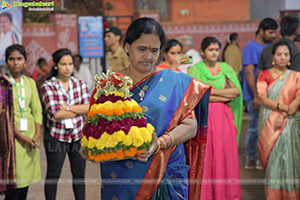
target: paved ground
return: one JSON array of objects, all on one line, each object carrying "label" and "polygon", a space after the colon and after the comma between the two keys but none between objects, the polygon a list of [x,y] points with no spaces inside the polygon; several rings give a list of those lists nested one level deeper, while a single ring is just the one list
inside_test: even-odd
[{"label": "paved ground", "polygon": [[[256,170],[245,170],[243,167],[245,160],[245,137],[249,120],[249,118],[246,114],[243,119],[242,132],[240,138],[239,154],[240,176],[242,183],[242,200],[264,200],[264,193],[263,184],[257,182],[263,179],[263,172]],[[87,163],[86,176],[86,200],[93,200],[100,199],[100,177],[99,164]],[[57,200],[75,200],[73,193],[72,186],[70,182],[71,178],[71,174],[68,159],[66,159],[63,168],[62,174],[60,179],[61,181],[58,185]],[[43,182],[39,182],[34,184],[29,187],[29,191],[27,200],[44,200],[44,186]],[[42,177],[44,181],[46,170],[46,164],[45,153],[43,150],[41,153],[41,161]],[[0,200],[4,200],[4,197],[0,195]],[[250,180],[253,183],[249,183]]]}]

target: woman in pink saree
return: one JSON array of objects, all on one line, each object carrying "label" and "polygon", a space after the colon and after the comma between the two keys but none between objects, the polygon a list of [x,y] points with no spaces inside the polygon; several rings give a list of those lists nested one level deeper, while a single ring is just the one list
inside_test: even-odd
[{"label": "woman in pink saree", "polygon": [[257,85],[258,95],[262,102],[259,119],[259,149],[261,161],[265,174],[266,181],[265,184],[265,191],[266,199],[278,200],[285,199],[283,200],[300,199],[300,182],[299,184],[300,173],[300,113],[298,109],[300,102],[300,73],[286,69],[290,59],[290,51],[287,42],[277,42],[272,49],[272,58],[274,67],[268,70],[261,72],[258,78]]}]

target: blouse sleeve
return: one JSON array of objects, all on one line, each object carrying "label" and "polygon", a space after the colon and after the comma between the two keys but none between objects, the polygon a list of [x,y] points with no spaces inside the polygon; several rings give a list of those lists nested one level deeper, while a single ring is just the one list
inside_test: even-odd
[{"label": "blouse sleeve", "polygon": [[258,78],[257,81],[257,89],[258,95],[261,99],[262,96],[267,96],[267,86],[266,75],[266,71],[264,71],[260,73]]},{"label": "blouse sleeve", "polygon": [[42,124],[43,120],[42,112],[42,108],[39,96],[36,85],[35,81],[33,79],[29,78],[29,80],[31,87],[32,92],[31,105],[30,103],[33,118],[35,123]]},{"label": "blouse sleeve", "polygon": [[90,102],[90,96],[87,86],[85,82],[81,80],[79,80],[80,82],[81,88],[81,92],[82,100],[81,104],[89,104]]},{"label": "blouse sleeve", "polygon": [[42,89],[43,93],[43,103],[44,109],[49,115],[50,119],[53,119],[55,114],[61,109],[58,103],[58,97],[56,97],[55,92],[55,88],[52,83],[51,81],[46,81],[43,85]]},{"label": "blouse sleeve", "polygon": [[300,74],[298,71],[297,74],[298,75],[297,78],[296,85],[297,93],[296,91],[296,96],[300,95]]}]

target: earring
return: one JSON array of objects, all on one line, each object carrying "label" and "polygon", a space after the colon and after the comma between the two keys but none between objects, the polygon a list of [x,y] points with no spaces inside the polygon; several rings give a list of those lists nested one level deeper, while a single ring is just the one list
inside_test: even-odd
[{"label": "earring", "polygon": [[165,58],[167,58],[166,54],[164,57]]},{"label": "earring", "polygon": [[273,67],[275,64],[274,60],[272,63]]},{"label": "earring", "polygon": [[57,66],[55,66],[54,69],[57,70]]},{"label": "earring", "polygon": [[287,65],[290,66],[291,64],[289,61]]},{"label": "earring", "polygon": [[129,50],[125,49],[125,52],[128,53],[128,51]]},{"label": "earring", "polygon": [[25,62],[24,67],[26,67],[26,63]]}]

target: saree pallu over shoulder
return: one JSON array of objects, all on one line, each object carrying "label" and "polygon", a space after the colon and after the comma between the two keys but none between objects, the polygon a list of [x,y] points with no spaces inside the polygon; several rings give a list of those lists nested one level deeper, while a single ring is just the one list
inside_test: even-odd
[{"label": "saree pallu over shoulder", "polygon": [[[300,113],[299,109],[294,115],[290,115],[284,122],[281,130],[275,130],[274,125],[277,118],[280,113],[262,105],[260,110],[259,131],[260,133],[259,144],[258,144],[263,168],[264,168],[266,181],[265,184],[265,191],[266,199],[284,199],[289,200],[300,199],[300,183],[296,180],[299,180],[300,176]],[[298,72],[288,70],[283,76],[284,80],[277,79],[270,83],[267,89],[268,98],[282,104],[288,105],[295,99],[297,95],[300,95],[300,73]]]},{"label": "saree pallu over shoulder", "polygon": [[[180,145],[161,151],[154,155],[149,157],[148,162],[144,163],[136,160],[122,161],[101,164],[102,175],[106,178],[128,178],[143,181],[139,184],[129,186],[119,185],[110,186],[104,185],[102,189],[102,196],[106,199],[179,199],[187,199],[188,193],[187,173],[189,168],[186,164],[184,145]],[[210,86],[200,82],[185,74],[166,69],[155,73],[149,79],[147,85],[149,89],[146,91],[144,99],[141,103],[138,94],[147,81],[143,80],[137,84],[139,86],[132,89],[133,97],[140,105],[145,113],[145,117],[147,118],[147,122],[152,124],[155,128],[156,135],[158,137],[170,131],[195,110],[199,126],[205,127],[207,123],[208,105]],[[179,184],[175,184],[171,180],[175,180]],[[178,181],[184,180],[182,183]]]},{"label": "saree pallu over shoulder", "polygon": [[16,189],[16,166],[15,143],[14,120],[13,99],[12,84],[3,76],[0,73],[0,163],[1,167],[0,176],[1,183],[0,184],[0,191],[7,191],[10,189]]},{"label": "saree pallu over shoulder", "polygon": [[242,119],[243,109],[242,89],[239,81],[233,68],[226,63],[222,62],[219,62],[221,70],[222,73],[220,73],[216,75],[212,75],[208,70],[205,65],[204,61],[199,62],[195,65],[190,67],[187,73],[200,80],[213,86],[211,87],[213,88],[220,89],[224,89],[226,80],[226,78],[232,82],[239,90],[241,94],[237,97],[231,102],[230,103],[230,107],[232,112],[234,116],[234,123],[236,127],[238,132],[237,139],[237,144],[239,144],[239,138],[241,130]]},{"label": "saree pallu over shoulder", "polygon": [[[265,106],[262,106],[260,113],[266,113],[265,109],[266,110],[270,110],[267,115],[263,117],[259,125],[259,130],[260,136],[258,145],[260,153],[261,161],[263,168],[265,169],[268,157],[277,139],[284,128],[286,123],[288,119],[285,119],[281,130],[274,130],[274,124],[276,120],[280,113],[277,111],[273,111],[269,109]],[[288,105],[295,99],[297,93],[299,93],[297,86],[300,82],[300,73],[293,71],[288,70],[283,76],[284,80],[277,79],[274,83],[270,84],[268,88],[268,97],[279,103],[283,104]]]}]

